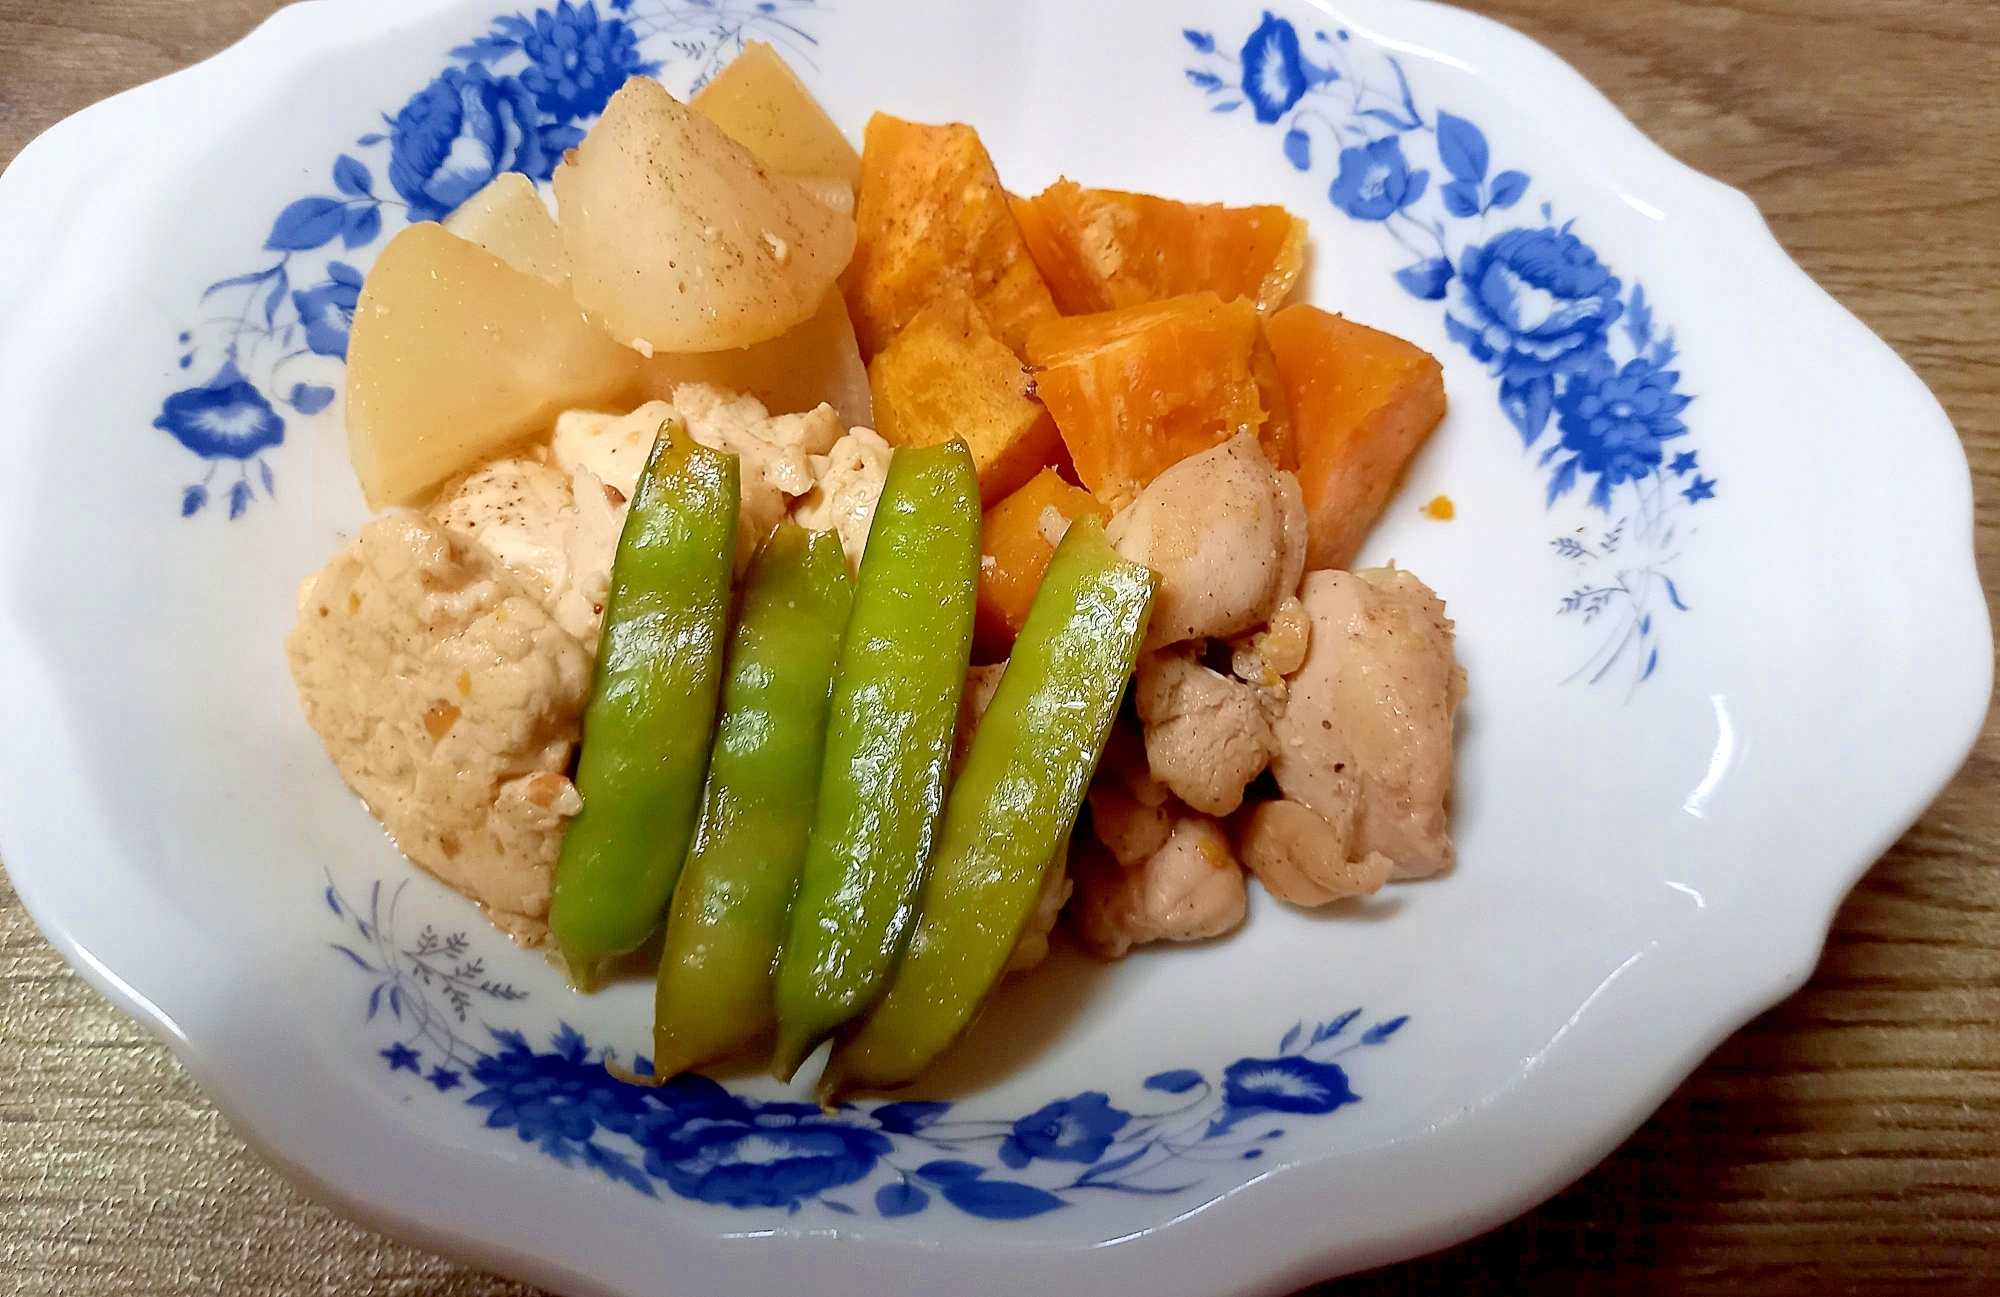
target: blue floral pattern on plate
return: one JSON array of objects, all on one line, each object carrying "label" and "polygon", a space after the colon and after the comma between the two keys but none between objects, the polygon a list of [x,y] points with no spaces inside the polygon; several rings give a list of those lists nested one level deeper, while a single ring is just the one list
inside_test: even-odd
[{"label": "blue floral pattern on plate", "polygon": [[179,335],[179,369],[212,376],[168,396],[154,425],[208,464],[204,476],[180,490],[182,516],[197,514],[223,496],[231,519],[241,517],[258,496],[275,497],[277,480],[268,455],[286,440],[286,412],[314,416],[334,403],[363,274],[341,258],[370,248],[383,238],[386,221],[439,221],[504,171],[515,171],[543,183],[628,76],[657,73],[669,62],[691,71],[697,89],[751,39],[764,39],[800,55],[817,44],[802,22],[815,0],[612,0],[558,1],[553,8],[497,16],[486,33],[451,51],[453,63],[330,164],[327,191],[297,198],[277,214],[264,244],[265,265],[211,284],[202,296],[203,319]]},{"label": "blue floral pattern on plate", "polygon": [[[606,1054],[564,1023],[540,1049],[521,1032],[481,1017],[528,996],[491,976],[463,932],[444,937],[427,925],[412,941],[397,936],[397,912],[408,884],[371,883],[365,905],[356,906],[329,878],[323,901],[351,935],[328,945],[367,986],[365,1019],[395,1036],[378,1054],[389,1073],[408,1072],[415,1086],[461,1097],[494,1130],[507,1130],[556,1162],[594,1170],[649,1197],[674,1196],[739,1209],[823,1209],[836,1215],[911,1216],[940,1200],[971,1216],[1003,1222],[1041,1216],[1098,1193],[1169,1197],[1199,1188],[1212,1165],[1262,1158],[1289,1119],[1322,1117],[1361,1101],[1340,1058],[1387,1043],[1408,1021],[1399,1015],[1349,1034],[1363,1012],[1355,1008],[1311,1028],[1294,1024],[1271,1056],[1239,1058],[1214,1081],[1196,1068],[1161,1071],[1139,1083],[1145,1104],[1092,1090],[1056,1099],[1015,1120],[960,1117],[951,1101],[844,1103],[829,1114],[815,1104],[745,1097],[692,1072],[651,1088],[618,1080],[605,1066]],[[650,1062],[640,1056],[632,1070],[650,1076]]]},{"label": "blue floral pattern on plate", "polygon": [[1689,531],[1687,512],[1716,495],[1717,480],[1704,474],[1681,416],[1693,399],[1681,390],[1673,334],[1657,328],[1643,286],[1623,283],[1568,223],[1556,226],[1551,203],[1540,204],[1541,225],[1507,224],[1534,182],[1521,169],[1494,170],[1492,147],[1478,125],[1438,107],[1426,115],[1398,58],[1343,31],[1310,30],[1309,41],[1294,23],[1266,10],[1259,24],[1235,46],[1202,29],[1182,32],[1195,60],[1183,73],[1219,114],[1247,111],[1258,123],[1280,129],[1280,152],[1298,172],[1332,171],[1327,200],[1354,221],[1380,225],[1414,259],[1393,276],[1403,289],[1421,300],[1443,303],[1445,333],[1497,379],[1497,401],[1545,477],[1545,504],[1581,499],[1586,510],[1548,544],[1577,583],[1556,611],[1606,629],[1572,679],[1620,679],[1633,689],[1659,666],[1664,613],[1689,611],[1671,571]]}]

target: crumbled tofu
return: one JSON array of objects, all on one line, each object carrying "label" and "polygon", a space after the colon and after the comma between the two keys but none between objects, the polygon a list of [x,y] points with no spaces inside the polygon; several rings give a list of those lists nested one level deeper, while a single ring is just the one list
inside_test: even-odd
[{"label": "crumbled tofu", "polygon": [[494,922],[526,945],[544,936],[551,881],[564,823],[582,807],[565,773],[579,734],[591,673],[590,653],[548,615],[530,590],[487,550],[415,512],[395,512],[369,522],[345,551],[301,586],[298,624],[285,643],[305,714],[343,776],[411,860],[485,906]]},{"label": "crumbled tofu", "polygon": [[858,572],[875,508],[885,482],[892,450],[888,443],[868,428],[855,428],[839,439],[827,456],[812,456],[816,486],[797,504],[792,516],[801,525],[813,530],[837,530],[853,574]]}]

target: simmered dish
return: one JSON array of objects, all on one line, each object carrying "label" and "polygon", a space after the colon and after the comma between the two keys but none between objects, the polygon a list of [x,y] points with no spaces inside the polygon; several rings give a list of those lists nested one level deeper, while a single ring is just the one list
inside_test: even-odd
[{"label": "simmered dish", "polygon": [[505,174],[448,219],[398,233],[368,275],[354,319],[345,408],[352,462],[374,517],[302,590],[287,650],[305,713],[337,767],[410,860],[473,900],[521,945],[547,947],[580,991],[657,949],[657,1074],[761,1052],[785,1078],[830,1040],[822,1094],[909,1082],[957,1038],[1001,978],[1039,963],[1059,923],[1106,959],[1147,943],[1221,937],[1243,925],[1250,878],[1292,905],[1320,906],[1449,867],[1453,716],[1465,687],[1443,602],[1410,571],[1348,568],[1446,407],[1440,365],[1412,344],[1290,299],[1305,261],[1306,225],[1277,206],[1231,208],[1059,183],[1030,198],[1008,193],[973,128],[873,117],[858,155],[773,51],[755,44],[688,104],[635,77],[554,175],[555,214],[526,178]]}]

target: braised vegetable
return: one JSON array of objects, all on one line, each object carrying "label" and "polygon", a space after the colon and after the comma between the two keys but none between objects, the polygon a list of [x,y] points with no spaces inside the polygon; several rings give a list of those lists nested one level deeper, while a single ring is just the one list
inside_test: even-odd
[{"label": "braised vegetable", "polygon": [[1208,290],[1227,300],[1248,296],[1265,312],[1279,307],[1296,283],[1304,262],[1306,223],[1278,206],[1229,207],[1181,202],[1152,195],[1083,187],[1063,179],[1033,198],[1017,200],[1014,209],[1022,234],[1064,315],[1095,313]]},{"label": "braised vegetable", "polygon": [[773,980],[811,829],[832,683],[852,601],[846,561],[837,535],[784,523],[763,544],[746,573],[738,622],[731,636],[720,723],[710,761],[700,826],[673,898],[658,975],[655,1020],[655,1074],[661,1078],[742,1050],[768,1035],[774,1025]]},{"label": "braised vegetable", "polygon": [[866,367],[862,364],[844,302],[837,288],[832,288],[813,317],[768,341],[744,348],[687,353],[657,353],[644,367],[644,392],[651,397],[670,400],[675,386],[684,383],[705,383],[756,397],[772,415],[808,411],[822,402],[831,403],[845,427],[873,427],[875,422]]},{"label": "braised vegetable", "polygon": [[763,41],[751,41],[688,102],[690,107],[717,124],[731,138],[751,151],[772,170],[785,175],[838,177],[851,192],[860,185],[861,161],[855,150],[773,47]]},{"label": "braised vegetable", "polygon": [[778,1034],[773,1070],[786,1080],[821,1041],[872,1004],[884,986],[911,925],[918,888],[932,849],[970,648],[978,565],[979,500],[971,456],[962,443],[894,452],[869,534],[834,689],[811,837],[777,981]]},{"label": "braised vegetable", "polygon": [[837,1047],[821,1090],[890,1086],[910,1081],[958,1036],[1001,974],[1043,889],[1048,870],[1074,823],[1144,635],[1156,578],[1148,569],[1118,558],[1092,515],[1071,524],[1049,567],[991,704],[982,718],[950,798],[918,906],[920,918],[888,992],[854,1034]]},{"label": "braised vegetable", "polygon": [[1062,444],[1048,412],[1034,396],[1034,382],[1020,360],[993,331],[981,310],[954,287],[926,305],[868,366],[877,432],[894,446],[927,446],[961,438],[973,454],[983,503],[994,504],[1062,455]]},{"label": "braised vegetable", "polygon": [[353,319],[346,374],[346,417],[351,461],[370,509],[418,503],[445,479],[475,467],[526,435],[547,428],[563,409],[615,405],[629,397],[640,381],[641,358],[586,322],[566,292],[432,223],[417,223],[399,232],[384,249],[363,283]]},{"label": "braised vegetable", "polygon": [[1031,608],[1064,526],[1086,512],[1108,519],[1109,511],[1087,492],[1064,481],[1053,469],[1047,469],[986,512],[981,523],[981,565],[974,645],[975,660],[991,663],[1006,658]]},{"label": "braised vegetable", "polygon": [[1441,421],[1447,408],[1441,367],[1435,357],[1406,341],[1303,304],[1281,310],[1268,322],[1267,331],[1289,398],[1297,436],[1298,474],[1308,518],[1308,570],[1348,567],[1380,518],[1411,459]]},{"label": "braised vegetable", "polygon": [[856,219],[858,230],[853,259],[841,278],[864,357],[873,357],[930,301],[951,287],[974,299],[1008,347],[1022,355],[1027,333],[1037,322],[1057,316],[1054,302],[1021,236],[992,161],[973,128],[960,124],[925,126],[876,113],[866,127]]},{"label": "braised vegetable", "polygon": [[1113,509],[1121,508],[1162,471],[1241,432],[1258,430],[1267,418],[1252,364],[1260,327],[1254,304],[1246,299],[1224,302],[1209,292],[1092,315],[1065,318],[1039,325],[1030,336],[1028,358],[1038,369],[1037,392],[1055,419],[1082,483]]},{"label": "braised vegetable", "polygon": [[774,173],[714,123],[680,103],[650,77],[632,77],[611,99],[597,125],[554,173],[559,220],[576,302],[602,322],[614,339],[645,352],[718,350],[752,345],[776,337],[813,316],[853,249],[854,220],[823,203],[799,179]]},{"label": "braised vegetable", "polygon": [[658,437],[630,508],[614,561],[575,782],[585,805],[565,834],[553,882],[549,928],[575,986],[589,990],[602,961],[637,949],[658,926],[693,837],[716,714],[731,588],[739,497],[738,460],[696,444],[681,428],[670,425]]}]

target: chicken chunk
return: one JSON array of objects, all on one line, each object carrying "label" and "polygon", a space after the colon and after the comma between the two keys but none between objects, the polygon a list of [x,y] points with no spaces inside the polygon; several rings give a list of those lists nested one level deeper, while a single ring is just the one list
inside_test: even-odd
[{"label": "chicken chunk", "polygon": [[298,623],[285,645],[305,714],[343,776],[411,860],[483,905],[496,924],[527,945],[544,936],[552,876],[565,821],[582,807],[565,772],[579,735],[591,674],[591,656],[491,554],[418,513],[400,511],[370,521],[345,551],[301,586]]},{"label": "chicken chunk", "polygon": [[1145,748],[1152,775],[1197,811],[1219,816],[1232,812],[1241,804],[1244,787],[1265,769],[1273,749],[1273,731],[1256,691],[1246,684],[1208,669],[1183,649],[1170,649],[1143,655],[1137,666],[1135,702],[1145,729]]},{"label": "chicken chunk", "polygon": [[1007,974],[1026,971],[1042,963],[1049,951],[1049,939],[1062,910],[1075,888],[1068,872],[1068,845],[1066,840],[1052,860],[1034,911],[1030,916],[1004,970]]},{"label": "chicken chunk", "polygon": [[1453,626],[1440,599],[1415,576],[1392,567],[1351,573],[1318,571],[1305,578],[1301,599],[1312,623],[1307,660],[1289,680],[1289,697],[1275,727],[1274,775],[1285,796],[1337,823],[1346,803],[1355,802],[1352,858],[1379,852],[1393,862],[1391,878],[1416,878],[1442,870],[1454,861],[1446,815],[1452,774],[1454,714],[1464,690],[1464,674],[1454,657]]},{"label": "chicken chunk", "polygon": [[1121,958],[1132,946],[1160,940],[1187,941],[1222,935],[1242,924],[1247,906],[1244,878],[1217,820],[1192,813],[1176,821],[1168,841],[1138,866],[1127,868],[1094,844],[1083,849],[1074,874],[1077,892],[1077,922],[1084,941],[1095,952],[1107,958]]},{"label": "chicken chunk", "polygon": [[1110,523],[1106,533],[1121,556],[1154,569],[1161,577],[1144,648],[1152,649],[1198,637],[1226,637],[1266,622],[1274,608],[1297,589],[1305,556],[1305,512],[1295,476],[1272,468],[1253,435],[1245,434],[1168,468]]},{"label": "chicken chunk", "polygon": [[1150,806],[1131,795],[1118,780],[1100,778],[1094,782],[1088,794],[1092,828],[1096,837],[1122,866],[1136,866],[1162,847],[1171,835],[1174,815],[1170,799]]},{"label": "chicken chunk", "polygon": [[1309,908],[1352,896],[1372,894],[1388,880],[1392,866],[1389,858],[1376,851],[1359,860],[1349,859],[1356,802],[1351,800],[1332,820],[1296,801],[1277,800],[1260,803],[1249,809],[1239,825],[1237,844],[1243,865],[1278,899]]},{"label": "chicken chunk", "polygon": [[1295,672],[1303,665],[1310,643],[1310,618],[1297,597],[1287,597],[1273,610],[1266,628],[1238,637],[1232,641],[1232,671],[1239,679],[1268,691],[1281,701],[1286,689],[1284,677]]},{"label": "chicken chunk", "polygon": [[827,455],[812,457],[816,486],[794,507],[794,521],[811,530],[837,530],[852,574],[857,574],[878,500],[886,480],[892,447],[870,429],[854,428],[841,438]]}]

